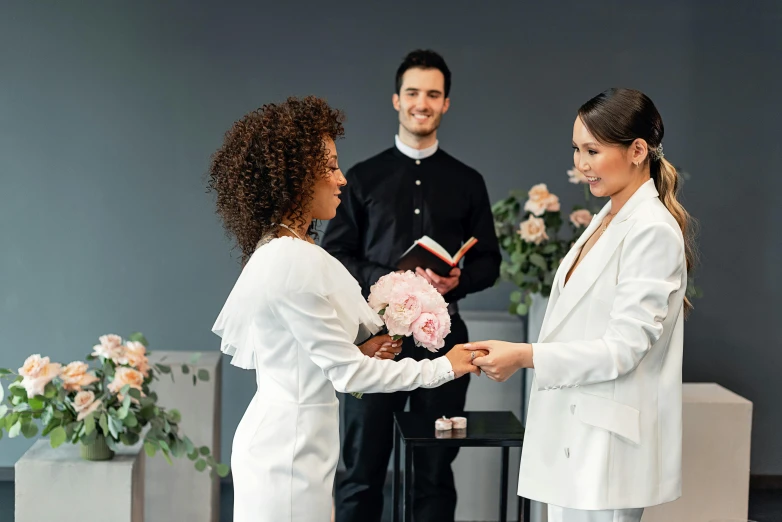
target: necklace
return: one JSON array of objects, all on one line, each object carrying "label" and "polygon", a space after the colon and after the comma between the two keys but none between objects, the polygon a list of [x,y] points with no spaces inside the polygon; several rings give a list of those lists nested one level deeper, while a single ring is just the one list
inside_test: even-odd
[{"label": "necklace", "polygon": [[602,226],[600,230],[600,236],[598,237],[602,236],[605,231],[606,231],[607,227],[610,223],[615,215],[610,213],[608,214],[607,214],[606,218],[611,218],[607,220],[604,217],[604,220]]},{"label": "necklace", "polygon": [[297,238],[301,240],[302,239],[297,232],[290,227],[283,223],[281,223],[277,226],[279,226],[286,229],[295,235],[296,237]]}]

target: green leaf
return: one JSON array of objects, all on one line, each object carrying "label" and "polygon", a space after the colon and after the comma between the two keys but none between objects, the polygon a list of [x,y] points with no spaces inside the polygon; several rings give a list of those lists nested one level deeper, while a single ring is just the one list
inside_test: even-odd
[{"label": "green leaf", "polygon": [[106,437],[105,439],[106,443],[112,451],[118,451],[118,445],[115,439],[114,439],[110,437]]},{"label": "green leaf", "polygon": [[181,414],[177,409],[173,409],[168,412],[168,417],[171,422],[175,423],[179,423],[181,420]]},{"label": "green leaf", "polygon": [[513,303],[517,303],[521,302],[522,296],[522,292],[518,291],[513,291],[510,295],[510,299]]},{"label": "green leaf", "polygon": [[21,431],[22,425],[20,420],[17,420],[11,427],[8,431],[9,431],[9,436],[10,438],[14,438],[18,436],[19,435]]},{"label": "green leaf", "polygon": [[226,464],[219,464],[216,469],[217,469],[217,474],[221,477],[226,477],[230,472],[230,467]]},{"label": "green leaf", "polygon": [[202,355],[202,353],[200,352],[196,352],[191,355],[189,359],[189,363],[193,365],[197,364],[200,359]]},{"label": "green leaf", "polygon": [[108,422],[109,428],[109,432],[114,439],[119,438],[119,433],[122,428],[121,423],[113,417],[109,415]]},{"label": "green leaf", "polygon": [[515,313],[522,316],[526,315],[528,312],[528,308],[526,304],[522,303],[521,303],[516,306]]},{"label": "green leaf", "polygon": [[550,254],[554,253],[559,249],[559,245],[556,243],[551,243],[546,245],[545,245],[541,251],[545,254]]},{"label": "green leaf", "polygon": [[188,454],[191,454],[195,452],[195,447],[191,440],[187,437],[185,437],[184,441],[186,450]]},{"label": "green leaf", "polygon": [[126,445],[131,446],[135,445],[139,440],[139,434],[132,432],[127,432],[123,434],[122,433],[121,438]]},{"label": "green leaf", "polygon": [[44,393],[44,397],[48,399],[52,399],[58,395],[58,391],[55,385],[51,383],[48,383],[45,388]]},{"label": "green leaf", "polygon": [[0,429],[0,440],[2,440],[3,434],[4,433],[2,429]]},{"label": "green leaf", "polygon": [[90,413],[84,420],[84,422],[85,434],[88,435],[95,431],[95,423],[94,414]]},{"label": "green leaf", "polygon": [[0,383],[0,403],[3,400],[5,395],[4,388],[2,385],[2,383]]},{"label": "green leaf", "polygon": [[158,364],[154,365],[156,366],[157,370],[161,372],[162,373],[167,374],[171,373],[171,367],[167,365]]},{"label": "green leaf", "polygon": [[123,423],[128,427],[131,428],[138,426],[138,420],[136,416],[131,412],[129,412],[127,416],[123,419]]},{"label": "green leaf", "polygon": [[66,441],[67,435],[66,430],[61,426],[59,426],[53,430],[50,435],[50,443],[52,448],[57,448]]},{"label": "green leaf", "polygon": [[148,441],[144,443],[144,448],[146,453],[149,458],[154,457],[157,450],[156,446],[152,443]]},{"label": "green leaf", "polygon": [[146,347],[150,346],[147,340],[143,334],[139,332],[137,332],[132,334],[128,337],[128,341],[139,342],[142,344]]},{"label": "green leaf", "polygon": [[187,456],[189,460],[194,461],[198,459],[199,457],[199,455],[197,451],[189,452]]},{"label": "green leaf", "polygon": [[529,256],[530,262],[544,270],[546,270],[547,266],[545,258],[539,254],[534,253]]},{"label": "green leaf", "polygon": [[197,374],[199,379],[203,381],[209,381],[210,377],[208,370],[204,369],[199,369]]},{"label": "green leaf", "polygon": [[141,391],[135,388],[131,388],[128,392],[128,395],[133,398],[137,400],[141,400]]},{"label": "green leaf", "polygon": [[203,459],[198,459],[195,464],[195,468],[200,472],[204,471],[206,467],[206,461]]},{"label": "green leaf", "polygon": [[9,386],[9,390],[13,396],[21,397],[26,399],[27,397],[27,393],[24,387],[21,386],[15,383],[14,385]]},{"label": "green leaf", "polygon": [[160,448],[165,451],[167,452],[171,452],[171,449],[165,440],[160,440],[159,443]]},{"label": "green leaf", "polygon": [[210,451],[210,449],[206,446],[201,446],[199,449],[199,453],[204,456],[209,455]]},{"label": "green leaf", "polygon": [[32,409],[29,403],[25,402],[21,402],[14,407],[13,411],[21,413],[25,412],[29,412],[33,410]]},{"label": "green leaf", "polygon": [[82,435],[80,439],[80,442],[84,445],[88,445],[94,443],[97,439],[97,431],[94,431],[89,434]]},{"label": "green leaf", "polygon": [[38,426],[34,423],[29,421],[22,424],[21,428],[21,432],[25,438],[31,438],[37,435],[38,431]]},{"label": "green leaf", "polygon": [[106,413],[107,412],[102,412],[99,420],[99,424],[104,435],[108,435],[110,431],[109,428],[108,421],[108,417]]},{"label": "green leaf", "polygon": [[8,407],[5,405],[0,405],[0,418],[4,417],[8,411]]},{"label": "green leaf", "polygon": [[188,365],[184,364],[181,366],[181,370],[183,374],[188,374],[190,373],[190,369]]},{"label": "green leaf", "polygon": [[34,398],[28,400],[28,404],[29,404],[31,409],[35,411],[39,411],[44,409],[45,404],[42,400]]},{"label": "green leaf", "polygon": [[11,370],[3,368],[0,368],[0,376],[3,376],[15,373],[11,371]]},{"label": "green leaf", "polygon": [[193,385],[196,385],[197,383],[197,376],[195,375],[192,376]]}]

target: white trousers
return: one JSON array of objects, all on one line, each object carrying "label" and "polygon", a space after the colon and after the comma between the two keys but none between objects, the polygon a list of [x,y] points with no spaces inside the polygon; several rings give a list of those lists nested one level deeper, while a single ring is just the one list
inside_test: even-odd
[{"label": "white trousers", "polygon": [[548,522],[640,522],[644,508],[615,510],[605,510],[593,511],[569,509],[548,504]]}]

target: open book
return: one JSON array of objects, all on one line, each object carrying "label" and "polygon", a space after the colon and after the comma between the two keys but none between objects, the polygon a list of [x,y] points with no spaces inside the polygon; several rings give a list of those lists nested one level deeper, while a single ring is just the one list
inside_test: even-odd
[{"label": "open book", "polygon": [[430,269],[440,276],[448,276],[452,268],[456,267],[466,252],[476,244],[478,240],[473,236],[452,256],[439,244],[428,236],[424,236],[414,242],[412,246],[400,257],[397,263],[397,268],[401,270],[410,270],[415,271],[416,267],[420,267],[424,269]]}]

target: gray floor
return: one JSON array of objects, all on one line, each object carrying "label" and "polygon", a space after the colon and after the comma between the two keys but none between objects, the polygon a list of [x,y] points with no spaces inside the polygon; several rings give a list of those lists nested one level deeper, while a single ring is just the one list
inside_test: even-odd
[{"label": "gray floor", "polygon": [[[750,519],[757,522],[782,522],[782,490],[752,490],[750,496],[750,506],[749,511]],[[13,518],[7,518],[6,514],[12,513],[14,504],[14,487],[12,482],[0,482],[0,521],[5,522],[11,522]],[[230,484],[223,484],[221,502],[222,506],[221,522],[231,522],[232,516],[233,493]],[[383,522],[391,522],[389,505],[390,495],[390,488],[387,487]]]}]

